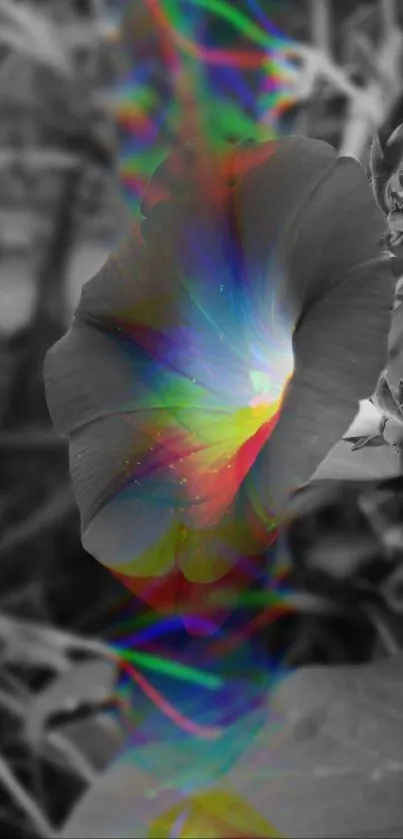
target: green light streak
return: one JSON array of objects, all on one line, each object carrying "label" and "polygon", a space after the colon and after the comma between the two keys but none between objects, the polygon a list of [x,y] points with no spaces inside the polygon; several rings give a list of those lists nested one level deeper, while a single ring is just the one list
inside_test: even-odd
[{"label": "green light streak", "polygon": [[256,43],[263,47],[269,47],[273,42],[278,41],[253,23],[241,12],[233,6],[219,0],[193,0],[194,5],[200,6],[206,10],[212,12],[231,23],[237,29]]},{"label": "green light streak", "polygon": [[180,680],[197,684],[212,690],[217,690],[222,686],[223,682],[222,678],[173,661],[168,661],[160,657],[136,651],[129,651],[113,644],[114,651],[124,659],[128,661],[155,672],[159,672]]}]

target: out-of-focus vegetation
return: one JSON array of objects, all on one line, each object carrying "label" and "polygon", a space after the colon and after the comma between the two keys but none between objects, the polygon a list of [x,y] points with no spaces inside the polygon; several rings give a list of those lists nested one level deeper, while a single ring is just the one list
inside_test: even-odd
[{"label": "out-of-focus vegetation", "polygon": [[[80,289],[76,280],[85,281],[101,266],[126,218],[115,176],[115,128],[104,99],[116,74],[118,55],[110,33],[113,16],[99,4],[73,3],[17,3],[0,2],[0,437],[2,484],[0,503],[0,831],[17,836],[48,836],[67,814],[73,801],[109,759],[120,742],[120,730],[105,713],[93,714],[84,724],[71,719],[75,706],[100,707],[112,697],[116,669],[107,649],[90,652],[81,641],[83,634],[102,635],[107,625],[106,617],[125,596],[121,588],[81,549],[78,517],[70,487],[65,444],[54,435],[44,398],[42,372],[44,353],[65,330]],[[61,724],[52,729],[52,717],[62,713]],[[65,727],[62,712],[71,712]],[[55,626],[69,634],[56,635]]]},{"label": "out-of-focus vegetation", "polygon": [[[116,238],[129,226],[129,214],[120,195],[116,166],[118,150],[117,134],[109,93],[130,56],[130,2],[126,4],[122,39],[116,39],[116,24],[122,4],[111,0],[0,0],[0,452],[2,481],[0,513],[0,830],[12,836],[53,836],[78,795],[110,759],[123,737],[119,722],[106,710],[118,669],[107,642],[112,612],[127,597],[119,584],[81,549],[78,518],[69,482],[66,447],[53,433],[44,398],[42,368],[45,351],[63,334],[83,284],[101,267]],[[351,0],[286,0],[260,4],[297,45],[282,56],[295,102],[280,117],[277,129],[328,139],[342,151],[365,161],[371,136],[399,108],[403,90],[403,6],[393,0],[362,3]],[[83,721],[62,718],[75,707],[98,708]],[[88,641],[89,635],[105,639],[97,645]],[[129,48],[124,56],[121,41]]]}]

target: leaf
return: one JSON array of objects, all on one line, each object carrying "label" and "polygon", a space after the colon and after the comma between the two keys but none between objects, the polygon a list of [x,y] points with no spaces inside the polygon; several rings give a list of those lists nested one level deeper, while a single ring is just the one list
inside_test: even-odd
[{"label": "leaf", "polygon": [[274,824],[288,836],[392,836],[401,831],[403,812],[401,789],[403,777],[403,655],[368,665],[332,668],[310,667],[295,673],[281,684],[272,700],[271,709],[283,723],[279,734],[273,738],[268,729],[262,732],[233,772],[230,782],[244,793],[254,807],[263,806]]},{"label": "leaf", "polygon": [[[403,776],[403,654],[368,665],[336,668],[312,667],[297,671],[282,682],[273,695],[268,711],[270,719],[225,778],[211,777],[211,783],[232,794],[236,793],[285,837],[373,837],[380,836],[390,839],[401,835],[403,820],[403,801],[401,793]],[[128,750],[125,757],[115,761],[81,800],[61,833],[61,839],[85,839],[96,835],[105,839],[135,839],[146,836],[151,824],[181,800],[180,792],[161,787],[153,776],[138,768],[142,753],[135,756]],[[184,756],[178,745],[164,747],[167,785]],[[158,761],[158,746],[154,745],[155,761]]]}]

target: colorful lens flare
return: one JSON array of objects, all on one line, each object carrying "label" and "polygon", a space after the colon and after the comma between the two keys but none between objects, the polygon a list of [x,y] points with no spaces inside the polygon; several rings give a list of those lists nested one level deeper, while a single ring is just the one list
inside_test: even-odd
[{"label": "colorful lens flare", "polygon": [[158,164],[176,143],[196,136],[206,136],[213,147],[228,139],[234,143],[247,139],[260,142],[278,136],[280,114],[298,100],[291,69],[281,56],[281,48],[292,42],[267,17],[257,0],[248,0],[241,11],[234,3],[219,0],[145,0],[132,6],[134,11],[128,15],[128,40],[132,46],[133,60],[128,74],[115,91],[114,108],[120,131],[120,177],[124,194],[133,212],[137,215],[145,187]]},{"label": "colorful lens flare", "polygon": [[[250,470],[276,425],[287,386],[293,373],[292,322],[281,304],[282,276],[272,260],[270,282],[245,249],[233,188],[249,170],[272,154],[282,111],[296,100],[291,71],[280,59],[281,47],[290,42],[265,14],[258,0],[239,4],[217,0],[147,0],[127,6],[125,24],[131,59],[130,71],[114,93],[113,102],[120,133],[119,179],[136,221],[133,229],[140,255],[133,271],[138,288],[136,304],[114,311],[106,327],[131,383],[118,411],[122,434],[131,438],[131,455],[122,463],[119,478],[85,529],[90,553],[114,558],[107,566],[139,600],[151,607],[143,621],[129,619],[116,628],[114,648],[124,670],[116,700],[128,723],[128,743],[119,760],[132,762],[154,777],[159,790],[174,789],[192,797],[155,821],[148,836],[274,837],[278,835],[266,820],[230,793],[208,788],[232,767],[267,720],[265,697],[284,671],[281,656],[271,659],[257,637],[263,628],[291,611],[282,583],[284,574],[276,563],[276,521],[257,496]],[[159,262],[167,267],[160,283],[147,247],[153,235]],[[168,199],[179,195],[179,210],[177,216]]]}]

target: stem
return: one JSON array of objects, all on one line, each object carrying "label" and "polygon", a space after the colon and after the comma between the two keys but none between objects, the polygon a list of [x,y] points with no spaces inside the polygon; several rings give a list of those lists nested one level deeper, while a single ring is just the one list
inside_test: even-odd
[{"label": "stem", "polygon": [[84,172],[83,162],[79,159],[75,165],[62,174],[62,182],[60,198],[52,236],[38,280],[38,290],[37,305],[33,323],[33,334],[40,334],[43,321],[50,319],[57,324],[62,320],[62,313],[64,309],[64,281],[70,254],[74,240],[75,214],[80,189]]},{"label": "stem", "polygon": [[380,4],[382,13],[384,19],[385,33],[386,38],[395,31],[398,26],[397,9],[396,0],[380,0]]},{"label": "stem", "polygon": [[331,43],[331,0],[309,0],[311,32],[311,41],[317,48],[328,54],[332,52]]}]

